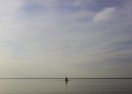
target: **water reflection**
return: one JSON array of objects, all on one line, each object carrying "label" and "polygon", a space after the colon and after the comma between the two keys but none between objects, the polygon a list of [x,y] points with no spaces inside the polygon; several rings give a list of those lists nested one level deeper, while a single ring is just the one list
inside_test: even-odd
[{"label": "water reflection", "polygon": [[68,80],[65,80],[66,88],[66,92],[68,89],[67,88]]},{"label": "water reflection", "polygon": [[66,86],[68,83],[68,81],[65,81]]},{"label": "water reflection", "polygon": [[77,79],[66,81],[63,80],[65,79],[42,79],[44,80],[36,79],[0,79],[0,94],[132,94],[132,79]]}]

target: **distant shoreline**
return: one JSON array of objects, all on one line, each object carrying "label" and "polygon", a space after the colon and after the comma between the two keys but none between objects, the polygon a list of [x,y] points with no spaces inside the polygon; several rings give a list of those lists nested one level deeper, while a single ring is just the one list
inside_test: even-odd
[{"label": "distant shoreline", "polygon": [[[64,78],[0,78],[1,79],[66,79]],[[67,78],[70,79],[132,79],[132,78]]]}]

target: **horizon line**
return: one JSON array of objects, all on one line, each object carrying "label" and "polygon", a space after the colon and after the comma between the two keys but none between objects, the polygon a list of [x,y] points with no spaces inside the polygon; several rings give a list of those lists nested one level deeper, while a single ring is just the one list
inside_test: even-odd
[{"label": "horizon line", "polygon": [[[119,78],[67,78],[70,79],[132,79],[132,77],[123,78],[125,77],[121,78],[117,77]],[[64,78],[0,78],[1,79],[66,79]]]}]

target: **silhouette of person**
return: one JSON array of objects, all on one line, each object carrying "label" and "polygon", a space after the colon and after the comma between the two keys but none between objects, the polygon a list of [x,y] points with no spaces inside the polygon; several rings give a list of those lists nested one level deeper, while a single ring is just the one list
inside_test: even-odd
[{"label": "silhouette of person", "polygon": [[65,81],[68,81],[68,78],[66,76]]}]

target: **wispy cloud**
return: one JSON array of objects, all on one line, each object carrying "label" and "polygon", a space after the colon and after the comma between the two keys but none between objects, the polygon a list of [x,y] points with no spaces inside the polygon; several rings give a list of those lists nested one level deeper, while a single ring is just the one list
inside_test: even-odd
[{"label": "wispy cloud", "polygon": [[93,19],[94,22],[97,23],[102,21],[106,21],[110,19],[109,18],[112,16],[112,12],[116,11],[114,10],[116,9],[112,7],[110,8],[106,8],[100,12],[95,15]]}]

